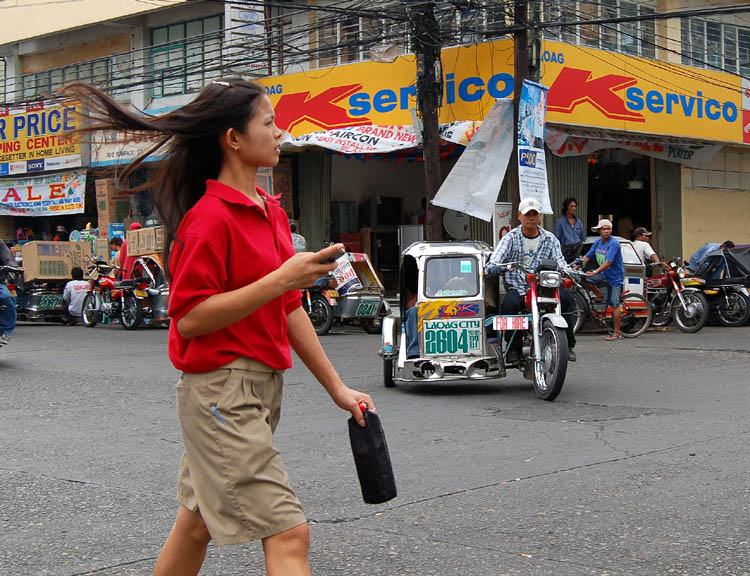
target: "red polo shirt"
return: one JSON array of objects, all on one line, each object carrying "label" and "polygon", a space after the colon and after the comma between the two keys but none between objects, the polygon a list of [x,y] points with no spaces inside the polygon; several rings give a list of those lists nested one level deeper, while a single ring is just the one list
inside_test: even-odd
[{"label": "red polo shirt", "polygon": [[177,369],[191,373],[197,373],[215,370],[239,357],[253,358],[277,369],[287,369],[292,365],[287,333],[287,315],[301,304],[301,293],[297,291],[288,292],[263,306],[248,316],[221,330],[191,339],[184,339],[177,330],[177,322],[195,306],[212,295],[232,291],[253,283],[277,268],[294,253],[288,219],[278,202],[258,187],[257,191],[265,200],[267,216],[260,207],[240,192],[215,180],[207,180],[205,195],[187,212],[180,225],[170,259],[171,274],[169,312],[171,320],[169,339],[169,357]]}]

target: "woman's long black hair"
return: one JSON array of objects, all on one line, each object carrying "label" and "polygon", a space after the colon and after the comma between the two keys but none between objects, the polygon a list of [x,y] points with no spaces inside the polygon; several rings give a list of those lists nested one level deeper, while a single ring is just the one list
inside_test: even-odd
[{"label": "woman's long black hair", "polygon": [[164,265],[168,274],[171,248],[181,221],[186,214],[204,194],[206,179],[217,179],[223,158],[219,138],[230,127],[244,134],[248,122],[255,114],[261,97],[266,91],[260,84],[239,78],[227,78],[209,83],[192,102],[162,116],[153,116],[126,108],[95,87],[82,83],[73,83],[63,88],[62,94],[81,100],[83,116],[89,122],[80,132],[89,133],[104,130],[116,130],[153,139],[155,144],[125,167],[118,177],[118,187],[125,189],[128,178],[148,157],[165,146],[166,150],[151,179],[138,189],[147,187],[151,189],[154,202],[165,228]]},{"label": "woman's long black hair", "polygon": [[578,203],[575,197],[569,197],[565,199],[564,198],[562,205],[562,214],[564,217],[567,213],[568,208],[571,203],[575,202],[576,204]]}]

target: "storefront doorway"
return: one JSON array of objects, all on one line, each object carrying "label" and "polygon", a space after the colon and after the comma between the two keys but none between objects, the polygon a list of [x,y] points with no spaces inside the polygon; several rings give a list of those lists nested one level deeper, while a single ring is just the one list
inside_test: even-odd
[{"label": "storefront doorway", "polygon": [[649,158],[639,154],[619,149],[605,149],[589,155],[588,187],[589,191],[587,220],[591,223],[596,223],[600,217],[612,218],[614,226],[614,234],[631,239],[634,227],[643,226],[651,230],[652,215],[651,206],[651,179]]}]

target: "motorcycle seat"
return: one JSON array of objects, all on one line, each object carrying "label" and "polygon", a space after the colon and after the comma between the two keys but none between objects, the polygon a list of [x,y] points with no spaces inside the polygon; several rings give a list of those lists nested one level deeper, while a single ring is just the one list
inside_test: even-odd
[{"label": "motorcycle seat", "polygon": [[118,288],[134,288],[136,285],[136,281],[133,279],[129,279],[127,280],[123,280],[117,283],[116,286]]}]

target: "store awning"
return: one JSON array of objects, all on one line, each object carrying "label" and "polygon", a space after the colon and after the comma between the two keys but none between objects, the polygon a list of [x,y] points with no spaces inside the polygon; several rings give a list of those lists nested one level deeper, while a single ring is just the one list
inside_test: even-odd
[{"label": "store awning", "polygon": [[557,125],[547,125],[545,133],[545,143],[552,153],[558,156],[574,156],[587,155],[599,150],[610,148],[617,148],[629,150],[645,155],[694,167],[708,163],[726,144],[692,141],[673,137],[646,135],[629,132],[620,132],[591,128]]},{"label": "store awning", "polygon": [[[316,132],[293,137],[289,134],[282,144],[282,151],[297,151],[312,147],[324,148],[338,153],[350,155],[365,155],[388,154],[415,150],[421,148],[415,129],[410,125],[393,125],[389,126],[363,125],[333,130]],[[441,146],[452,144],[466,146],[482,122],[465,121],[440,125]]]}]

